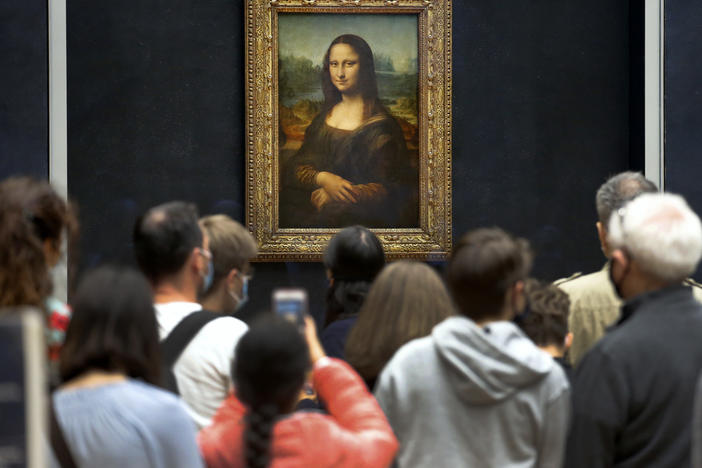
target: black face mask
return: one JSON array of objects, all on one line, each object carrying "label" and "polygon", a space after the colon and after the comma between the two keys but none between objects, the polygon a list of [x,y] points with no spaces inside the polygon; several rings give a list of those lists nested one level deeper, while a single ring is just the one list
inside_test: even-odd
[{"label": "black face mask", "polygon": [[531,311],[530,305],[528,301],[527,301],[523,310],[520,312],[515,313],[515,314],[512,320],[515,324],[521,326],[529,315],[530,315]]},{"label": "black face mask", "polygon": [[[613,286],[615,291],[616,295],[619,299],[623,299],[621,288],[621,282],[618,284],[615,280],[613,274],[613,265],[614,261],[610,260],[609,271],[609,280]],[[627,262],[627,266],[624,271],[621,277],[622,282],[628,273],[629,267],[629,262]]]}]

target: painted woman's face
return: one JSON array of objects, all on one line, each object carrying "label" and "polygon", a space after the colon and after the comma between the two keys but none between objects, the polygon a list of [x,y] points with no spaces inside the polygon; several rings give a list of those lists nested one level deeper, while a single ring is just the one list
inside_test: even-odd
[{"label": "painted woman's face", "polygon": [[352,94],[356,92],[358,88],[359,76],[360,71],[359,56],[351,46],[347,44],[335,44],[331,49],[329,55],[329,69],[331,81],[342,94]]}]

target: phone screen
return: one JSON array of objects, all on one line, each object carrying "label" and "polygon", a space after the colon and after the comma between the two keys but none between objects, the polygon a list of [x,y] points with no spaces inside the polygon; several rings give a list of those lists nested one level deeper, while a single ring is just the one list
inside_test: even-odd
[{"label": "phone screen", "polygon": [[307,292],[301,289],[288,289],[286,290],[276,290],[273,294],[273,309],[276,314],[302,327],[304,326],[304,318],[307,313]]}]

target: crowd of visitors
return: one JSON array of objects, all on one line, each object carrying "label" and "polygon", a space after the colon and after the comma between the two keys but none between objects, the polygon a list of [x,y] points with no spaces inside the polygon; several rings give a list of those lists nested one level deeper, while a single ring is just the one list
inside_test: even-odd
[{"label": "crowd of visitors", "polygon": [[596,193],[597,231],[606,262],[602,270],[549,283],[529,277],[534,255],[527,241],[496,227],[474,229],[457,239],[442,272],[425,263],[405,260],[388,263],[380,239],[361,225],[342,228],[327,245],[322,261],[328,282],[324,326],[319,333],[310,315],[293,322],[266,310],[248,324],[239,318],[247,299],[258,245],[247,229],[224,214],[200,217],[195,206],[178,200],[152,207],[136,220],[132,233],[137,270],[106,265],[84,274],[68,306],[52,296],[51,270],[79,233],[75,210],[46,182],[19,177],[0,182],[0,308],[31,306],[44,312],[50,391],[46,454],[54,467],[464,467],[524,468],[529,467],[702,467],[702,289],[690,279],[702,256],[702,223],[681,196],[659,192],[640,173],[626,172],[608,179]]}]

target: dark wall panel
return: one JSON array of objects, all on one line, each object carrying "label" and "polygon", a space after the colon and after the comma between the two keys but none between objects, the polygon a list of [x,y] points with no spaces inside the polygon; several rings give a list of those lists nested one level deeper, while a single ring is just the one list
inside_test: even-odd
[{"label": "dark wall panel", "polygon": [[[629,4],[604,0],[588,2],[562,1],[538,2],[454,1],[454,143],[454,231],[457,235],[480,225],[499,225],[531,239],[537,251],[536,275],[549,279],[597,267],[603,262],[595,234],[594,191],[609,174],[629,168]],[[244,213],[244,51],[244,4],[227,0],[161,0],[97,2],[69,1],[69,191],[80,202],[83,228],[82,265],[88,267],[107,261],[132,262],[130,232],[135,215],[154,204],[176,198],[196,201],[203,213],[224,212],[242,221]],[[274,286],[297,285],[311,289],[311,309],[319,316],[323,308],[326,280],[320,263],[257,263],[249,312],[264,307]]]},{"label": "dark wall panel", "polygon": [[702,28],[702,3],[694,0],[682,0],[675,2],[666,2],[665,17],[665,72],[665,177],[666,189],[684,194],[698,213],[702,213],[702,185],[699,178],[702,173],[702,70]]},{"label": "dark wall panel", "polygon": [[3,0],[0,5],[0,179],[17,174],[31,175],[42,178],[48,178],[48,71],[47,0]]},{"label": "dark wall panel", "polygon": [[[702,214],[702,185],[699,180],[702,175],[702,59],[702,3],[694,0],[681,0],[665,3],[665,63],[664,67],[665,85],[665,190],[683,194],[697,214]],[[694,277],[699,279],[702,274],[701,268]]]},{"label": "dark wall panel", "polygon": [[488,1],[456,2],[454,14],[454,222],[456,235],[476,226],[499,225],[529,238],[538,252],[534,274],[548,279],[597,268],[604,262],[595,234],[594,192],[607,176],[629,168],[629,120],[628,3],[601,0],[586,3],[570,1],[530,2],[513,1],[508,3]]},{"label": "dark wall panel", "polygon": [[69,191],[81,202],[84,233],[83,263],[90,266],[106,260],[131,258],[129,230],[135,216],[151,205],[173,199],[195,200],[203,213],[223,212],[242,220],[243,212],[243,18],[240,4],[227,0],[191,1],[187,0],[135,2],[117,1],[99,5],[89,1],[70,1],[68,11],[69,111]]}]

